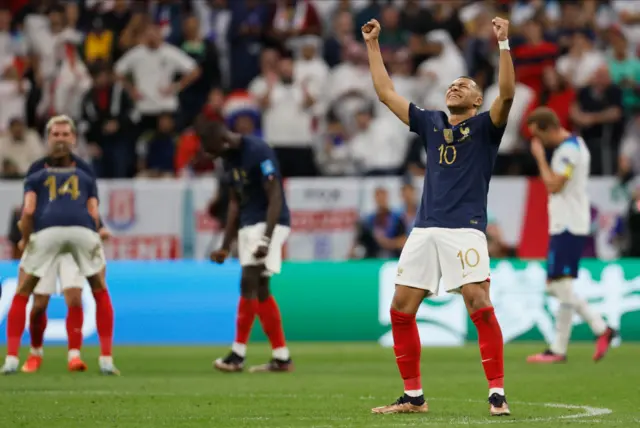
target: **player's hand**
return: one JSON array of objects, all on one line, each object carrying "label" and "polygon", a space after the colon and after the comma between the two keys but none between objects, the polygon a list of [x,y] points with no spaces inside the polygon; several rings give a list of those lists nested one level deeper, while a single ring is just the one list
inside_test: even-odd
[{"label": "player's hand", "polygon": [[530,149],[532,154],[536,159],[545,158],[546,154],[545,149],[540,139],[534,137],[531,141],[531,145]]},{"label": "player's hand", "polygon": [[222,248],[221,249],[214,251],[211,252],[210,256],[210,260],[216,263],[221,264],[225,261],[229,254],[229,250]]},{"label": "player's hand", "polygon": [[254,252],[253,256],[257,259],[262,259],[266,257],[268,253],[268,245],[262,244],[260,244],[256,249]]},{"label": "player's hand", "polygon": [[379,36],[381,29],[380,23],[376,19],[372,19],[361,27],[364,40],[369,41],[377,40]]},{"label": "player's hand", "polygon": [[108,229],[103,227],[104,228],[100,228],[100,229],[98,232],[102,241],[108,241],[111,237],[111,235]]},{"label": "player's hand", "polygon": [[496,35],[498,41],[503,41],[508,39],[508,35],[509,21],[502,18],[497,17],[492,20],[494,34]]},{"label": "player's hand", "polygon": [[18,243],[17,245],[20,252],[23,252],[26,246],[26,243],[22,238]]}]

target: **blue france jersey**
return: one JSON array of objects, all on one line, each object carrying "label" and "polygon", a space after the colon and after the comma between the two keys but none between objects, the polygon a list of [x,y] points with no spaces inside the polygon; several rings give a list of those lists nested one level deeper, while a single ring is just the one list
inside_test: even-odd
[{"label": "blue france jersey", "polygon": [[277,159],[273,150],[263,141],[257,138],[244,136],[239,151],[230,154],[224,161],[226,179],[234,191],[239,201],[240,209],[240,227],[266,222],[268,203],[268,196],[264,187],[265,182],[276,179],[280,180],[282,195],[282,205],[278,224],[288,226],[290,225],[290,215],[281,181],[281,176]]},{"label": "blue france jersey", "polygon": [[88,212],[87,205],[88,200],[93,197],[98,198],[96,180],[81,169],[74,167],[69,168],[49,168],[43,169],[27,177],[24,186],[25,193],[31,191],[35,192],[37,196],[36,210],[34,216],[34,231],[38,231],[46,228],[60,226],[78,226],[96,230],[95,222]]},{"label": "blue france jersey", "polygon": [[487,223],[487,197],[491,175],[499,147],[505,128],[494,126],[488,112],[479,114],[453,127],[449,122],[447,114],[441,111],[428,111],[411,104],[409,108],[410,130],[420,136],[427,154],[427,162],[423,194],[416,220],[415,227],[472,228],[485,232]]}]

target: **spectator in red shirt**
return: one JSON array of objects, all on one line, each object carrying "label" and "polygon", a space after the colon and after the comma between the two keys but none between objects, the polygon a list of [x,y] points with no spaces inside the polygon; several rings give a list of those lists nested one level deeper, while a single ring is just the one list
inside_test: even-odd
[{"label": "spectator in red shirt", "polygon": [[533,19],[526,22],[523,27],[523,33],[526,41],[512,50],[517,80],[525,84],[533,89],[537,95],[541,95],[543,88],[542,82],[543,78],[543,72],[546,67],[553,66],[559,53],[557,45],[544,39],[544,28],[542,22],[536,19]]},{"label": "spectator in red shirt", "polygon": [[546,106],[554,111],[560,119],[561,126],[566,129],[572,129],[572,125],[569,110],[576,97],[575,90],[566,83],[553,66],[549,66],[543,69],[542,84],[541,92],[530,106],[522,123],[521,131],[527,140],[533,138],[528,129],[526,117],[536,108],[542,106]]}]

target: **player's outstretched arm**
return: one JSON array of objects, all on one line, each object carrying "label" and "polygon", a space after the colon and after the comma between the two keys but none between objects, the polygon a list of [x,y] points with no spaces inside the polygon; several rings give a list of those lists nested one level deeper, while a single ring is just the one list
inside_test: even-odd
[{"label": "player's outstretched arm", "polygon": [[264,186],[268,199],[268,203],[266,219],[266,225],[264,235],[266,238],[271,239],[274,230],[280,216],[283,202],[282,186],[280,178],[273,176],[272,179],[264,181]]},{"label": "player's outstretched arm", "polygon": [[367,48],[370,70],[377,95],[380,101],[384,104],[401,120],[409,126],[409,101],[396,93],[393,83],[384,65],[379,45],[378,38],[381,28],[378,20],[372,19],[362,27],[362,32],[365,42]]},{"label": "player's outstretched arm", "polygon": [[99,203],[97,197],[90,197],[87,201],[87,209],[90,215],[94,221],[96,226],[96,230],[100,230],[101,226],[100,216],[99,209]]},{"label": "player's outstretched arm", "polygon": [[490,108],[490,117],[493,124],[498,127],[504,126],[507,122],[509,113],[514,99],[516,82],[513,62],[510,53],[508,39],[508,33],[509,21],[501,18],[497,17],[493,19],[493,29],[499,43],[500,48],[499,69],[498,83],[499,91],[499,95],[493,102]]}]

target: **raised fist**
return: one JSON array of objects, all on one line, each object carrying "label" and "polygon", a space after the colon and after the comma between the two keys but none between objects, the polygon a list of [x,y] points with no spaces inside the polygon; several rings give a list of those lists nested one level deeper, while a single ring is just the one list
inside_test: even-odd
[{"label": "raised fist", "polygon": [[498,41],[503,41],[508,39],[508,35],[509,21],[502,18],[497,17],[492,20],[494,34],[496,35]]},{"label": "raised fist", "polygon": [[372,19],[361,27],[364,40],[367,41],[377,40],[379,36],[381,28],[380,23],[376,19]]}]

